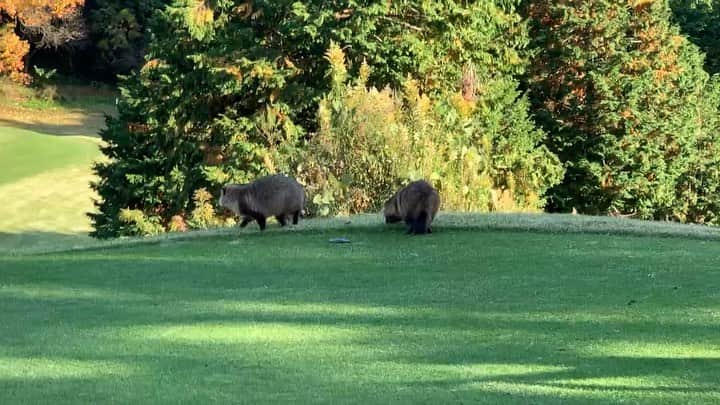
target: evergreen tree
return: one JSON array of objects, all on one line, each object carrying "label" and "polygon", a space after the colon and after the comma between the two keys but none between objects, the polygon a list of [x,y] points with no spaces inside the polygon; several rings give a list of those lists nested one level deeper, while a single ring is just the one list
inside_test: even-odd
[{"label": "evergreen tree", "polygon": [[538,122],[549,132],[548,145],[565,163],[567,170],[564,182],[551,192],[551,209],[567,211],[574,207],[586,213],[613,213],[648,218],[670,218],[688,221],[688,212],[697,210],[689,196],[708,192],[707,186],[688,188],[687,179],[704,175],[699,173],[709,168],[706,151],[709,146],[715,151],[718,142],[716,121],[717,107],[716,87],[703,68],[703,56],[670,22],[670,10],[666,1],[640,0],[628,3],[606,0],[571,2],[537,1],[529,2],[527,9],[531,21],[536,52],[528,78],[532,102]]},{"label": "evergreen tree", "polygon": [[671,0],[671,5],[675,19],[678,23],[683,31],[689,38],[693,42],[706,54],[705,68],[710,74],[720,73],[720,1],[716,0]]}]

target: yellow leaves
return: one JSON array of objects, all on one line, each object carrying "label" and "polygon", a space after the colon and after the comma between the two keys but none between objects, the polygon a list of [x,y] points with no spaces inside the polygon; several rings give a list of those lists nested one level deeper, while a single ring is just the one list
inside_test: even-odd
[{"label": "yellow leaves", "polygon": [[287,68],[295,70],[298,68],[296,66],[289,57],[285,56],[283,59],[284,66]]},{"label": "yellow leaves", "polygon": [[465,118],[469,118],[473,113],[475,111],[476,103],[474,100],[467,100],[460,92],[451,96],[451,102],[458,112],[461,117]]},{"label": "yellow leaves", "polygon": [[265,167],[268,173],[277,173],[275,164],[272,158],[269,153],[265,152],[263,156],[263,164]]},{"label": "yellow leaves", "polygon": [[0,12],[7,14],[12,18],[16,18],[27,26],[33,26],[48,25],[56,18],[63,18],[73,13],[79,13],[81,8],[85,0],[0,0]]},{"label": "yellow leaves", "polygon": [[513,195],[512,190],[508,189],[502,189],[494,188],[490,190],[491,198],[491,211],[507,212],[516,211],[517,209],[517,204]]},{"label": "yellow leaves", "polygon": [[142,73],[146,73],[158,68],[167,67],[167,63],[163,60],[158,58],[155,58],[148,61],[141,67],[140,72]]},{"label": "yellow leaves", "polygon": [[334,83],[338,84],[344,82],[347,75],[347,71],[345,63],[345,55],[343,51],[337,43],[331,41],[330,45],[328,49],[325,54],[325,59],[329,62],[331,70]]},{"label": "yellow leaves", "polygon": [[635,37],[640,41],[640,49],[646,52],[655,52],[659,50],[662,44],[660,40],[662,32],[659,28],[654,26],[652,26],[639,30],[635,33]]},{"label": "yellow leaves", "polygon": [[225,72],[235,77],[237,81],[242,80],[243,75],[242,72],[238,67],[234,66],[228,66],[224,68]]},{"label": "yellow leaves", "polygon": [[271,79],[275,72],[271,66],[264,64],[256,64],[253,68],[250,73],[251,77],[256,78],[263,80]]},{"label": "yellow leaves", "polygon": [[670,41],[673,47],[677,48],[681,46],[685,41],[685,39],[683,36],[679,35],[675,35],[671,37]]},{"label": "yellow leaves", "polygon": [[186,223],[184,219],[181,215],[174,215],[171,219],[169,224],[168,225],[168,231],[171,232],[186,232],[188,228]]},{"label": "yellow leaves", "polygon": [[348,8],[344,8],[334,14],[334,18],[339,21],[344,20],[350,18],[353,14],[353,9]]},{"label": "yellow leaves", "polygon": [[359,78],[358,80],[361,85],[366,85],[369,79],[370,74],[371,70],[367,62],[364,58],[359,70]]},{"label": "yellow leaves", "polygon": [[213,22],[213,10],[209,6],[205,0],[199,0],[191,11],[192,21],[193,25],[201,27]]},{"label": "yellow leaves", "polygon": [[641,58],[637,57],[632,59],[628,62],[626,66],[630,73],[633,73],[643,71],[650,67],[650,63],[647,58],[643,57]]},{"label": "yellow leaves", "polygon": [[[674,78],[678,72],[670,70],[664,69],[657,69],[653,71],[654,79],[657,85],[664,84],[668,86],[675,86],[671,82]],[[665,80],[669,78],[671,80]],[[662,83],[666,81],[668,83]]]},{"label": "yellow leaves", "polygon": [[0,9],[12,17],[18,17],[22,20],[30,16],[41,14],[46,14],[50,17],[62,17],[74,11],[84,4],[85,0],[0,0]]}]

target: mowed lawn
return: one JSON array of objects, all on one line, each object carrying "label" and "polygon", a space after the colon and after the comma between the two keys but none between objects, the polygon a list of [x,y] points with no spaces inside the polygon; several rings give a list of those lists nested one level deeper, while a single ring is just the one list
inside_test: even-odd
[{"label": "mowed lawn", "polygon": [[[251,226],[242,232],[81,251],[0,257],[0,404],[148,403],[157,404],[202,403],[448,404],[459,403],[503,404],[720,403],[720,246],[718,240],[488,230],[443,227],[441,221],[430,236],[408,237],[400,229],[381,226],[255,231]],[[329,244],[329,238],[347,235],[353,243]]]},{"label": "mowed lawn", "polygon": [[85,240],[91,224],[85,213],[93,210],[92,198],[93,194],[89,184],[94,178],[91,168],[92,162],[101,158],[98,139],[87,136],[55,136],[27,129],[0,126],[0,195],[2,199],[0,206],[0,249],[47,243],[58,240]]}]

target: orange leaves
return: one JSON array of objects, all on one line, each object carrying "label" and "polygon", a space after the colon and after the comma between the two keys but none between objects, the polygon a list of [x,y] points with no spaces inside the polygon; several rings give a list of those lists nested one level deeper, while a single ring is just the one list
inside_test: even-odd
[{"label": "orange leaves", "polygon": [[0,28],[0,75],[7,75],[14,81],[26,84],[30,82],[30,77],[24,73],[24,63],[23,58],[29,52],[30,46],[28,42],[21,39],[16,35],[10,27]]},{"label": "orange leaves", "polygon": [[0,9],[12,17],[18,17],[22,20],[29,18],[39,18],[40,14],[50,17],[62,17],[73,12],[84,4],[85,0],[0,0]]},{"label": "orange leaves", "polygon": [[[18,18],[25,26],[35,26],[49,23],[55,17],[63,17],[77,11],[84,4],[84,0],[0,0],[0,11],[8,15],[12,18]],[[26,84],[30,82],[30,76],[25,73],[24,59],[30,48],[29,43],[15,35],[12,26],[8,25],[0,31],[0,75],[7,75],[14,81]]]},{"label": "orange leaves", "polygon": [[650,8],[654,2],[654,0],[629,0],[627,4],[637,12],[641,12],[646,10]]}]

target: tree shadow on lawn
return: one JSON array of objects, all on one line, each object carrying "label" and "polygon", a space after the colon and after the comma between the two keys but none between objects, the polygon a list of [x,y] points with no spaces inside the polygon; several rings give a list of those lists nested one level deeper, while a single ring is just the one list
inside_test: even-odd
[{"label": "tree shadow on lawn", "polygon": [[56,110],[51,109],[45,110],[37,110],[0,105],[0,126],[4,126],[22,129],[52,136],[70,136],[77,135],[98,137],[100,130],[106,127],[105,120],[105,115],[111,115],[115,113],[115,107],[111,105],[101,105],[91,108],[81,108],[75,107],[70,109]]},{"label": "tree shadow on lawn", "polygon": [[[408,238],[393,242],[403,249],[388,251],[375,260],[368,256],[396,236],[377,233],[372,244],[341,248],[297,246],[292,236],[251,237],[228,250],[229,239],[161,246],[0,259],[0,358],[0,400],[9,403],[83,398],[79,393],[116,402],[176,403],[184,400],[197,402],[404,403],[606,403],[626,399],[649,403],[711,403],[720,399],[717,383],[720,358],[716,344],[716,324],[702,308],[716,308],[715,300],[701,287],[710,285],[708,273],[676,270],[677,260],[663,260],[688,247],[685,242],[665,241],[654,247],[660,257],[635,271],[625,268],[648,258],[627,258],[625,250],[609,248],[626,245],[629,239],[593,241],[598,257],[579,253],[562,261],[537,255],[548,250],[541,236],[491,233],[480,244],[489,249],[460,264],[454,250],[432,252],[433,239],[417,243]],[[532,270],[515,265],[518,258],[508,254],[520,242],[534,264]],[[45,364],[57,360],[59,365],[76,361],[77,375],[51,375],[56,369]],[[554,241],[570,251],[583,246],[584,236]],[[264,254],[256,252],[268,239],[276,242]],[[465,249],[463,240],[447,235],[459,251]],[[652,268],[660,281],[647,282],[647,268]],[[14,363],[27,364],[20,372],[10,373]],[[102,374],[101,364],[121,371]],[[627,295],[640,298],[638,303],[627,306]],[[433,258],[421,256],[430,249]],[[607,267],[608,260],[621,268]],[[39,357],[47,362],[32,365]],[[662,294],[675,294],[672,301]]]},{"label": "tree shadow on lawn", "polygon": [[[33,326],[22,334],[2,333],[0,356],[8,369],[0,371],[0,398],[30,401],[45,398],[77,398],[77,392],[85,392],[95,401],[110,397],[119,402],[177,403],[179,399],[207,402],[331,402],[376,403],[399,402],[444,403],[451,401],[558,403],[607,403],[613,396],[638,400],[686,403],[689,399],[710,401],[720,395],[716,382],[720,359],[711,357],[666,358],[643,355],[634,357],[597,354],[582,349],[601,342],[679,344],[689,336],[707,336],[717,329],[713,325],[665,324],[662,337],[652,335],[653,322],[558,322],[513,320],[514,314],[473,323],[461,329],[456,326],[465,319],[436,319],[420,316],[329,315],[322,311],[251,313],[202,313],[186,302],[159,302],[149,297],[123,296],[118,300],[102,298],[102,292],[77,290],[76,295],[86,294],[87,299],[60,298],[71,290],[59,295],[57,299],[20,298],[0,292],[0,304],[9,314],[17,314],[18,320],[3,314],[3,326],[24,320]],[[70,363],[99,375],[52,376],[53,368],[29,365],[12,377],[7,377],[16,359],[39,359]],[[624,329],[623,335],[609,338],[596,330]],[[105,373],[91,367],[97,363],[121,371]],[[558,347],[557,342],[577,344],[573,347]],[[695,342],[711,345],[711,337]],[[19,309],[36,308],[20,315]]]}]

